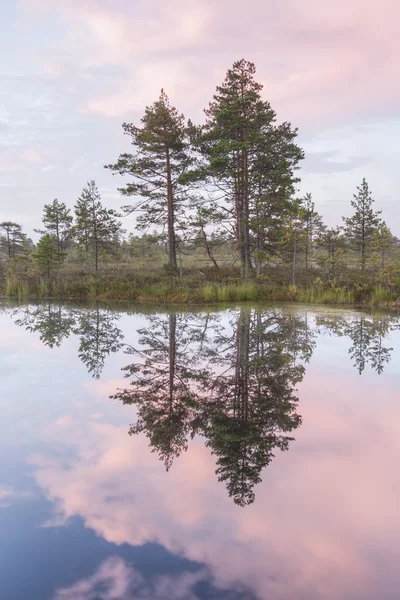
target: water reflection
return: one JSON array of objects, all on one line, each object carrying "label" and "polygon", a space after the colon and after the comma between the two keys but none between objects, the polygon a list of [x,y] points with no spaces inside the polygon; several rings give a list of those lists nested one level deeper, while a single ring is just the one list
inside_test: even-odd
[{"label": "water reflection", "polygon": [[[42,600],[113,598],[288,598],[366,600],[397,598],[400,529],[398,515],[400,480],[397,474],[400,433],[399,377],[395,367],[400,339],[394,315],[370,316],[359,314],[280,309],[233,309],[219,313],[147,314],[123,315],[94,305],[87,309],[47,305],[7,309],[17,327],[2,315],[3,362],[0,401],[3,428],[1,437],[0,526],[3,540],[0,576],[3,598]],[[87,357],[92,358],[102,381],[91,381],[77,358],[83,339],[87,339]],[[106,337],[114,329],[124,331],[125,339],[120,335]],[[108,399],[126,392],[126,398]],[[132,421],[132,437],[126,435]]]},{"label": "water reflection", "polygon": [[197,435],[205,438],[205,444],[216,458],[216,474],[219,481],[225,483],[229,495],[237,505],[244,506],[255,502],[255,486],[260,483],[262,470],[269,465],[277,450],[286,451],[293,440],[293,433],[301,424],[296,387],[303,379],[306,365],[312,356],[317,334],[322,333],[349,338],[351,342],[349,354],[360,375],[368,363],[379,375],[390,360],[392,348],[384,341],[391,331],[400,327],[398,315],[388,314],[374,318],[363,314],[349,316],[345,314],[317,315],[315,319],[309,319],[307,314],[276,309],[232,309],[223,313],[185,313],[151,314],[146,317],[146,325],[137,330],[139,337],[137,346],[125,345],[122,331],[117,325],[121,313],[95,306],[85,309],[69,308],[48,303],[44,305],[19,307],[11,311],[16,324],[31,332],[38,332],[42,342],[52,348],[57,347],[73,333],[79,337],[78,356],[93,378],[99,379],[107,357],[123,348],[133,360],[123,369],[130,384],[119,390],[112,397],[136,408],[135,419],[129,429],[129,435],[143,434],[148,438],[150,447],[159,457],[168,471],[177,457],[187,450],[189,441]]},{"label": "water reflection", "polygon": [[367,364],[379,374],[382,374],[385,364],[389,364],[393,348],[386,346],[384,341],[390,332],[400,328],[400,317],[395,314],[386,314],[376,318],[366,315],[358,315],[355,317],[343,316],[327,316],[317,317],[317,323],[319,327],[329,333],[337,336],[350,338],[352,345],[349,349],[349,354],[360,375],[362,374]]},{"label": "water reflection", "polygon": [[206,397],[206,387],[211,375],[206,366],[200,362],[203,347],[211,327],[209,315],[152,315],[148,320],[148,327],[138,330],[140,348],[129,347],[127,353],[136,357],[137,361],[125,367],[126,376],[132,380],[129,388],[118,391],[115,397],[125,404],[135,404],[138,409],[137,422],[128,430],[131,435],[144,432],[149,439],[151,447],[157,452],[168,470],[171,466],[174,458],[187,448],[188,437],[193,437],[201,427],[203,407]]},{"label": "water reflection", "polygon": [[79,314],[76,331],[79,336],[79,349],[78,353],[79,357],[89,372],[95,379],[99,379],[108,355],[115,353],[122,348],[123,342],[123,333],[115,324],[118,320],[120,315],[110,310],[104,310],[100,311],[99,306]]},{"label": "water reflection", "polygon": [[74,311],[65,308],[60,305],[55,305],[51,303],[37,306],[27,305],[21,308],[19,307],[11,313],[18,317],[15,321],[16,325],[23,327],[28,331],[33,333],[38,332],[40,335],[40,339],[43,343],[51,348],[56,347],[60,347],[63,340],[69,337],[76,327],[76,316]]},{"label": "water reflection", "polygon": [[314,343],[314,334],[306,318],[280,312],[243,309],[239,311],[232,311],[228,322],[209,315],[156,315],[149,318],[148,327],[140,329],[139,348],[130,347],[127,352],[137,360],[125,368],[126,376],[131,380],[129,387],[118,391],[114,398],[137,407],[137,419],[128,432],[132,435],[145,431],[152,447],[169,470],[174,459],[187,449],[188,440],[197,434],[203,436],[216,458],[218,480],[225,482],[229,494],[236,504],[243,506],[254,502],[254,486],[261,481],[260,473],[271,461],[276,449],[287,450],[292,439],[288,434],[301,425],[301,418],[297,413],[298,398],[295,387],[304,377],[304,363],[310,359]]},{"label": "water reflection", "polygon": [[72,334],[79,337],[79,346],[78,355],[90,374],[96,379],[100,378],[107,356],[120,350],[123,345],[123,333],[116,325],[120,317],[116,311],[100,309],[98,305],[84,310],[66,307],[49,303],[42,305],[26,305],[22,307],[18,307],[11,311],[12,316],[16,317],[15,324],[24,327],[27,331],[40,334],[40,339],[47,347],[60,347],[62,342]]}]

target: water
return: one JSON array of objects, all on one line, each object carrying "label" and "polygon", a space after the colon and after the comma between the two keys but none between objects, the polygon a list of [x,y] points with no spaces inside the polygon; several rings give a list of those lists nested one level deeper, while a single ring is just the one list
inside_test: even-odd
[{"label": "water", "polygon": [[216,311],[168,312],[51,305],[4,306],[0,310],[2,360],[0,366],[0,600],[256,599],[281,600],[297,599],[394,600],[399,599],[400,521],[399,509],[400,487],[400,315],[285,307],[242,307]]}]

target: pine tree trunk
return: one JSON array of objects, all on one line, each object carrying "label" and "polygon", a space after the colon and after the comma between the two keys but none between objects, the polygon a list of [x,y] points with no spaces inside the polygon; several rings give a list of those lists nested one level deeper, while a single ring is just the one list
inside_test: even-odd
[{"label": "pine tree trunk", "polygon": [[309,244],[307,239],[305,247],[305,265],[306,271],[308,268],[308,262]]},{"label": "pine tree trunk", "polygon": [[56,218],[56,232],[57,246],[57,250],[60,251],[61,251],[60,242],[59,228],[59,224],[58,215]]},{"label": "pine tree trunk", "polygon": [[[243,184],[243,229],[244,259],[244,268],[245,280],[252,272],[253,268],[251,258],[250,240],[249,213],[249,197],[248,174],[248,160],[247,151],[243,150],[243,172],[242,170],[243,179],[242,186]],[[246,139],[246,127],[243,134]]]},{"label": "pine tree trunk", "polygon": [[296,264],[297,256],[297,252],[296,233],[294,236],[293,259],[293,273],[292,282],[294,286],[296,283]]},{"label": "pine tree trunk", "polygon": [[97,218],[95,206],[93,206],[93,238],[94,242],[95,264],[95,271],[97,274],[98,270],[98,243],[99,245],[97,226]]},{"label": "pine tree trunk", "polygon": [[174,224],[174,207],[173,188],[172,183],[169,151],[167,148],[166,153],[167,179],[167,196],[168,228],[168,261],[170,266],[172,270],[177,271],[176,243]]},{"label": "pine tree trunk", "polygon": [[[363,215],[362,222],[362,237],[361,244],[362,264],[362,271],[366,270],[365,269],[366,261],[366,238],[365,219]],[[363,211],[365,210],[363,206]]]},{"label": "pine tree trunk", "polygon": [[169,317],[169,392],[170,406],[172,407],[173,398],[174,392],[175,364],[176,352],[176,314],[170,314]]}]

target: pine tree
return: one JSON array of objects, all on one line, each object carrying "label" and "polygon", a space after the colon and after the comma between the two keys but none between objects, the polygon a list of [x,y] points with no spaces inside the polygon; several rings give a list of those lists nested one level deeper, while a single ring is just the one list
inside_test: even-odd
[{"label": "pine tree", "polygon": [[58,269],[66,257],[66,253],[58,250],[56,237],[49,234],[44,234],[37,244],[36,250],[32,255],[41,272],[46,275],[48,280],[50,279],[56,269]]},{"label": "pine tree", "polygon": [[344,241],[341,227],[333,227],[325,230],[320,231],[317,240],[318,247],[324,249],[328,254],[328,260],[333,261],[338,250],[343,247]]},{"label": "pine tree", "polygon": [[270,250],[265,232],[276,232],[276,218],[280,217],[283,205],[290,199],[296,180],[293,173],[304,153],[292,142],[298,133],[287,123],[276,126],[276,114],[268,102],[261,98],[262,85],[255,81],[255,65],[242,59],[234,63],[221,86],[217,87],[216,93],[206,112],[207,121],[197,144],[208,161],[207,170],[219,194],[223,193],[235,223],[236,238],[242,267],[242,275],[245,279],[253,269],[252,256],[254,245],[259,253]]},{"label": "pine tree", "polygon": [[391,249],[393,249],[395,244],[395,238],[388,227],[385,222],[381,221],[377,228],[374,238],[374,249],[378,252],[380,259],[380,264],[382,271],[385,267],[385,260]]},{"label": "pine tree", "polygon": [[183,115],[178,113],[177,109],[171,106],[167,94],[162,90],[159,98],[151,107],[146,107],[144,115],[141,120],[141,127],[125,123],[123,125],[124,133],[130,136],[135,154],[122,154],[116,164],[105,166],[117,174],[133,176],[133,182],[127,183],[125,187],[118,190],[125,196],[141,196],[141,200],[123,208],[127,213],[140,211],[137,222],[140,229],[146,229],[151,225],[156,225],[168,231],[168,261],[171,269],[177,270],[177,252],[176,229],[177,222],[182,213],[186,196],[186,188],[182,178],[188,169],[192,161],[190,154],[188,132]]},{"label": "pine tree", "polygon": [[361,255],[361,267],[364,272],[366,266],[368,255],[372,248],[375,235],[376,235],[381,222],[380,215],[381,211],[374,212],[372,206],[374,202],[366,180],[364,177],[360,187],[357,187],[358,193],[354,194],[354,198],[350,203],[355,210],[354,215],[349,218],[343,217],[345,225],[345,232],[354,249]]},{"label": "pine tree", "polygon": [[309,260],[312,256],[312,252],[315,239],[324,229],[322,218],[316,210],[315,212],[315,205],[312,199],[312,195],[308,192],[302,201],[304,214],[305,238],[305,268],[308,269],[309,264]]},{"label": "pine tree", "polygon": [[22,226],[14,222],[8,221],[4,221],[0,223],[0,229],[2,229],[4,233],[4,237],[0,241],[2,246],[6,251],[9,258],[14,258],[16,255],[24,250],[26,243],[26,234],[22,233]]},{"label": "pine tree", "polygon": [[60,251],[66,250],[68,239],[70,235],[73,219],[71,212],[64,203],[60,202],[56,199],[50,204],[46,204],[44,207],[44,211],[42,219],[45,231],[37,230],[40,234],[48,233],[55,236],[57,244],[57,250]]},{"label": "pine tree", "polygon": [[79,248],[84,250],[87,258],[92,255],[96,272],[98,271],[99,257],[102,251],[109,254],[115,254],[118,247],[119,237],[122,233],[120,220],[118,221],[118,214],[112,209],[106,209],[101,202],[101,197],[97,187],[94,181],[90,181],[84,189],[74,208],[76,220],[73,230],[74,238]]},{"label": "pine tree", "polygon": [[292,202],[290,212],[288,211],[282,224],[281,253],[286,256],[286,262],[292,266],[292,284],[296,286],[296,276],[298,264],[298,258],[300,254],[305,252],[307,236],[305,213],[302,199],[296,199]]}]

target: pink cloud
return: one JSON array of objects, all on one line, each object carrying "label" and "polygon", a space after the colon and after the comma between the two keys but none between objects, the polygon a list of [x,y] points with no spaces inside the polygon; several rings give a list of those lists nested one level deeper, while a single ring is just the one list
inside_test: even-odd
[{"label": "pink cloud", "polygon": [[[245,509],[235,506],[228,497],[224,485],[215,481],[215,460],[200,440],[195,440],[167,474],[155,454],[149,452],[147,438],[139,436],[129,437],[125,427],[88,423],[84,434],[75,439],[76,447],[66,469],[62,469],[58,461],[37,456],[33,459],[37,481],[65,519],[79,514],[87,525],[110,542],[140,544],[154,539],[173,552],[182,552],[190,559],[207,564],[219,586],[232,586],[238,581],[252,586],[261,598],[273,597],[282,600],[295,597],[304,600],[345,598],[375,600],[383,584],[389,586],[400,556],[398,541],[400,534],[398,515],[398,498],[400,494],[400,478],[397,474],[397,459],[400,449],[400,411],[397,392],[385,387],[385,407],[375,401],[381,389],[381,380],[342,379],[336,383],[322,377],[306,379],[300,390],[303,425],[295,434],[296,441],[288,453],[278,454],[263,475],[263,483],[257,487],[255,503]],[[372,556],[386,552],[385,563],[375,562]],[[347,388],[346,398],[342,395],[343,385]],[[59,442],[61,433],[59,429],[55,434]]]},{"label": "pink cloud", "polygon": [[88,578],[80,580],[68,588],[59,589],[51,600],[98,600],[101,593],[101,600],[146,600],[150,599],[155,600],[194,600],[199,597],[193,593],[193,586],[204,578],[204,572],[199,572],[157,577],[147,583],[138,572],[118,557],[111,557],[102,563],[96,572]]},{"label": "pink cloud", "polygon": [[52,600],[97,600],[99,587],[103,588],[102,595],[102,600],[123,600],[128,598],[128,595],[135,580],[140,579],[140,575],[130,568],[120,559],[116,557],[107,560],[99,567],[98,571],[88,578],[80,580],[70,587],[58,590]]},{"label": "pink cloud", "polygon": [[341,124],[358,117],[383,117],[398,110],[400,95],[397,78],[400,67],[399,5],[396,0],[372,0],[367,4],[361,0],[324,3],[317,0],[287,0],[277,3],[254,0],[246,4],[246,12],[238,0],[215,3],[210,0],[189,1],[183,5],[174,0],[166,4],[158,1],[129,6],[123,1],[100,0],[72,1],[26,0],[21,4],[26,10],[48,9],[57,11],[64,21],[66,33],[63,49],[71,56],[83,75],[88,69],[109,65],[123,70],[107,81],[106,90],[89,97],[81,108],[85,111],[110,116],[123,117],[153,101],[161,87],[165,87],[181,109],[201,111],[233,61],[244,56],[258,65],[258,76],[265,86],[265,94],[282,118],[288,118],[303,126],[319,124]]}]

